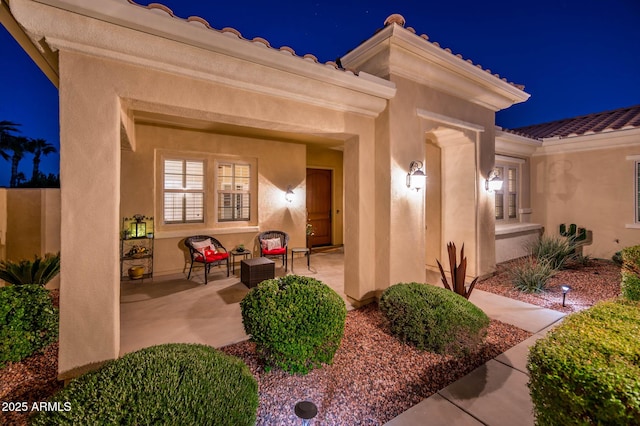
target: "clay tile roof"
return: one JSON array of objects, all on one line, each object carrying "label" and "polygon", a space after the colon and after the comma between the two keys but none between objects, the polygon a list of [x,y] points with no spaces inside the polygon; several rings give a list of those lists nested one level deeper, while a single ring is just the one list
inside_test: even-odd
[{"label": "clay tile roof", "polygon": [[[499,74],[492,73],[490,69],[486,69],[481,66],[483,65],[475,64],[469,59],[465,59],[461,54],[456,54],[449,48],[443,48],[439,43],[434,41],[430,43],[440,48],[446,52],[455,56],[459,59],[474,65],[501,80],[504,81],[520,90],[524,90],[525,86],[521,84],[517,84],[509,81],[504,78],[501,78]],[[417,35],[416,30],[412,27],[405,27],[406,21],[402,15],[398,14],[391,14],[384,22],[384,27],[394,24],[396,24]],[[429,37],[425,33],[418,36],[426,41],[429,41]]]},{"label": "clay tile roof", "polygon": [[596,133],[621,129],[626,128],[640,128],[640,105],[621,108],[615,110],[596,113],[534,125],[512,129],[511,132],[538,139],[558,137],[576,136],[588,133]]},{"label": "clay tile roof", "polygon": [[[145,6],[136,2],[136,0],[126,0],[130,4],[139,7],[146,8],[152,12],[164,15],[179,20],[185,21],[191,24],[198,25],[207,29],[214,31],[243,40],[278,51],[284,54],[300,58],[310,62],[319,63],[317,57],[311,54],[307,54],[302,56],[297,55],[291,47],[283,46],[277,49],[270,45],[269,41],[260,37],[256,37],[251,40],[244,38],[240,32],[234,28],[226,27],[219,29],[213,28],[208,21],[201,17],[197,16],[191,16],[186,19],[181,18],[175,15],[171,9],[160,3],[151,3]],[[357,72],[349,71],[343,69],[336,63],[332,61],[328,61],[324,65],[341,71],[358,75]]]}]

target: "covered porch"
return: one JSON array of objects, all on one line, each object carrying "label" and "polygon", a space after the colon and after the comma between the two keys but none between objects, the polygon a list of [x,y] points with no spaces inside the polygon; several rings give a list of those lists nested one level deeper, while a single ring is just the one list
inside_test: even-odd
[{"label": "covered porch", "polygon": [[[235,267],[235,274],[227,278],[225,268],[213,268],[210,273],[209,284],[204,285],[203,268],[195,269],[190,281],[186,277],[186,273],[168,275],[140,281],[122,281],[120,289],[120,356],[145,347],[166,343],[199,343],[217,347],[221,347],[247,339],[242,323],[240,301],[250,291],[240,280],[240,267]],[[328,285],[344,298],[348,309],[352,308],[344,292],[344,252],[342,247],[313,251],[309,270],[304,257],[295,257],[294,274],[312,277]],[[280,262],[276,260],[276,277],[286,274]],[[290,264],[287,273],[293,273]]]}]

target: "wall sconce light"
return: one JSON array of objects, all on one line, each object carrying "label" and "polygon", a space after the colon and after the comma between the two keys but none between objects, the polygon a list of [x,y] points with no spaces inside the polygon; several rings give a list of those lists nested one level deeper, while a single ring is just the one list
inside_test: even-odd
[{"label": "wall sconce light", "polygon": [[410,164],[410,168],[406,178],[406,184],[408,188],[418,191],[425,186],[426,182],[426,174],[422,171],[423,163],[420,161],[412,161]]},{"label": "wall sconce light", "polygon": [[501,190],[503,185],[503,180],[499,178],[499,173],[496,169],[492,169],[489,174],[485,182],[485,189],[489,192],[493,192]]},{"label": "wall sconce light", "polygon": [[290,203],[293,201],[295,195],[292,189],[291,185],[289,185],[286,192],[285,193],[285,200]]},{"label": "wall sconce light", "polygon": [[561,288],[563,296],[562,306],[565,307],[566,294],[571,290],[571,287],[565,284],[566,285],[562,285]]}]

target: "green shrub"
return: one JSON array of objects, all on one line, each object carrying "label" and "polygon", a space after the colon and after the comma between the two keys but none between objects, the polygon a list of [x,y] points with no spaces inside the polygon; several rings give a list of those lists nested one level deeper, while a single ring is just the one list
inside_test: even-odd
[{"label": "green shrub", "polygon": [[563,268],[566,262],[574,257],[574,248],[567,239],[556,236],[543,236],[527,246],[532,256],[538,260],[544,260],[548,261],[553,269],[559,269]]},{"label": "green shrub", "polygon": [[26,260],[22,260],[17,263],[10,261],[0,261],[0,279],[12,285],[37,284],[44,286],[59,273],[60,267],[60,255],[48,253],[43,259],[36,255],[34,261]]},{"label": "green shrub", "polygon": [[483,340],[489,323],[489,319],[484,312],[460,295],[442,288],[413,282],[395,284],[385,290],[380,298],[380,309],[389,322],[392,333],[402,341],[413,345],[422,350],[428,350],[438,353],[454,353],[472,348]]},{"label": "green shrub", "polygon": [[43,349],[58,339],[58,313],[47,290],[38,285],[22,285],[0,287],[0,369],[9,361],[19,361]]},{"label": "green shrub", "polygon": [[509,275],[513,285],[518,290],[529,293],[539,293],[546,290],[549,280],[557,271],[552,267],[550,262],[546,260],[535,260],[529,257],[527,260],[512,267],[509,271]]},{"label": "green shrub", "polygon": [[619,300],[600,303],[587,310],[569,316],[558,326],[543,338],[538,340],[530,350],[527,367],[530,374],[529,386],[537,424],[542,425],[592,424],[609,425],[621,425],[640,424],[640,339],[640,303],[629,301]]},{"label": "green shrub", "polygon": [[293,275],[288,275],[283,277],[264,281],[250,291],[240,303],[245,331],[256,344],[256,351],[268,369],[274,366],[290,373],[306,373],[324,363],[330,364],[336,351],[340,345],[344,332],[346,313],[345,303],[337,293],[325,284],[312,278]]},{"label": "green shrub", "polygon": [[62,407],[61,411],[39,412],[32,423],[38,425],[105,425],[109,424],[172,425],[255,425],[258,402],[258,391],[257,382],[247,367],[240,359],[227,355],[208,346],[191,344],[166,344],[143,349],[107,363],[98,370],[88,373],[74,380],[49,401]]},{"label": "green shrub", "polygon": [[619,251],[615,253],[614,254],[612,257],[613,262],[618,265],[621,266],[623,262],[622,261],[622,253],[623,252]]},{"label": "green shrub", "polygon": [[622,280],[621,284],[622,296],[630,300],[640,301],[640,245],[623,249],[621,255],[623,263],[622,268]]}]

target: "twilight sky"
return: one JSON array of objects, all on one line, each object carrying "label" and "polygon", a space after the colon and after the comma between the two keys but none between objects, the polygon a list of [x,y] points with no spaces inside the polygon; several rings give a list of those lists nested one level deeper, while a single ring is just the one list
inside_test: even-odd
[{"label": "twilight sky", "polygon": [[[285,45],[293,48],[298,55],[313,54],[322,62],[336,59],[372,35],[391,13],[400,13],[405,17],[407,26],[459,54],[513,82],[524,85],[531,98],[526,102],[497,113],[496,125],[512,128],[640,104],[640,0],[541,0],[531,1],[495,0],[451,0],[439,2],[407,0],[385,1],[301,1],[296,4],[288,0],[261,1],[251,0],[235,1],[157,0],[174,11],[175,15],[184,18],[194,15],[203,17],[215,28],[234,27],[246,38],[263,37],[275,48]],[[0,26],[0,119],[21,123],[22,136],[45,139],[59,148],[58,101],[57,90],[23,52],[4,28]],[[43,159],[41,170],[46,173],[58,173],[59,155],[51,155]],[[8,186],[10,164],[0,158],[0,186]],[[26,155],[20,164],[20,171],[30,178],[32,167],[31,156]],[[141,4],[149,4],[147,0],[137,0]]]}]

